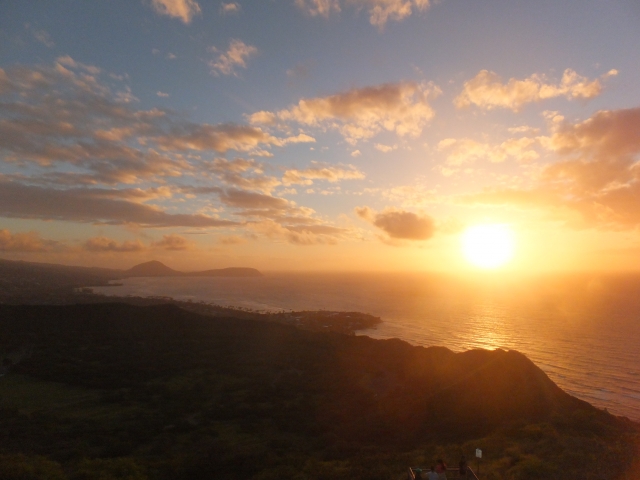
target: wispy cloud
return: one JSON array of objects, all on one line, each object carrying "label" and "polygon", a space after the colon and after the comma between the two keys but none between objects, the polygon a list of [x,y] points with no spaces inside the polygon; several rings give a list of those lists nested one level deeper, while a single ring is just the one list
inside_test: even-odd
[{"label": "wispy cloud", "polygon": [[151,6],[157,13],[179,19],[183,21],[186,24],[190,23],[195,15],[197,15],[201,13],[200,5],[194,0],[151,0]]},{"label": "wispy cloud", "polygon": [[0,232],[0,251],[5,252],[47,252],[60,245],[59,242],[42,238],[39,233],[33,231],[29,232],[12,233],[7,229],[2,229]]},{"label": "wispy cloud", "polygon": [[254,46],[248,45],[241,40],[233,39],[230,43],[228,48],[225,52],[221,52],[215,47],[211,47],[210,50],[218,54],[217,58],[209,62],[211,72],[215,75],[237,75],[237,68],[247,68],[247,60],[258,53],[258,49]]},{"label": "wispy cloud", "polygon": [[467,107],[474,105],[484,109],[505,108],[517,111],[525,104],[562,96],[569,99],[591,99],[601,94],[603,88],[602,80],[617,75],[617,71],[613,69],[599,79],[590,80],[586,77],[579,75],[574,70],[566,69],[559,83],[550,83],[545,75],[534,74],[527,78],[520,80],[512,77],[505,84],[499,75],[492,71],[482,70],[475,77],[464,84],[463,90],[453,102],[459,108]]},{"label": "wispy cloud", "polygon": [[330,165],[313,162],[311,167],[304,169],[290,169],[286,170],[281,181],[285,185],[297,184],[312,185],[314,180],[323,180],[331,182],[337,182],[341,180],[357,179],[361,179],[365,177],[364,173],[352,165]]},{"label": "wispy cloud", "polygon": [[248,116],[251,124],[273,125],[294,123],[327,129],[337,129],[351,145],[355,145],[358,141],[370,138],[382,131],[391,131],[400,136],[417,136],[434,116],[434,112],[429,103],[430,98],[437,96],[440,92],[439,88],[431,83],[423,84],[412,82],[403,82],[355,89],[334,95],[300,100],[298,104],[286,109],[274,112],[260,111]]},{"label": "wispy cloud", "polygon": [[167,235],[163,235],[162,239],[158,241],[152,242],[152,247],[159,248],[166,250],[173,251],[183,251],[188,250],[193,248],[193,243],[186,239],[186,238],[176,234],[171,234]]},{"label": "wispy cloud", "polygon": [[221,15],[237,14],[241,11],[241,7],[239,3],[235,2],[227,2],[229,3],[222,2],[220,5],[220,9],[219,11]]},{"label": "wispy cloud", "polygon": [[83,243],[82,248],[87,251],[97,253],[109,252],[128,253],[138,253],[147,250],[147,248],[140,240],[130,241],[124,241],[120,243],[113,239],[101,236],[102,237],[96,237],[90,238]]},{"label": "wispy cloud", "polygon": [[368,13],[370,23],[382,30],[388,21],[400,21],[405,19],[410,16],[415,12],[422,12],[427,10],[431,3],[430,0],[294,0],[297,6],[311,16],[321,16],[327,18],[331,15],[341,12],[344,7],[351,7],[357,10],[365,9]]},{"label": "wispy cloud", "polygon": [[640,108],[619,110],[599,111],[586,121],[575,123],[563,123],[555,126],[556,130],[544,143],[546,148],[560,156],[560,160],[545,167],[532,187],[528,189],[495,189],[463,196],[462,201],[467,204],[506,205],[522,208],[534,208],[546,211],[556,220],[564,220],[566,224],[577,228],[634,229],[640,226],[640,174],[636,161],[640,152]]},{"label": "wispy cloud", "polygon": [[36,28],[30,24],[26,22],[25,29],[30,33],[31,33],[36,40],[48,48],[54,48],[55,44],[50,35],[46,30]]}]

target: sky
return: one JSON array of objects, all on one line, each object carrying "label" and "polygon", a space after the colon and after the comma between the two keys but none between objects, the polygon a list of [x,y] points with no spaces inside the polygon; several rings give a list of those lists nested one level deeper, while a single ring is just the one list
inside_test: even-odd
[{"label": "sky", "polygon": [[108,0],[10,1],[0,1],[0,258],[120,268],[155,259],[182,270],[245,266],[264,270],[465,271],[473,268],[462,255],[461,235],[469,227],[496,223],[514,232],[514,257],[504,268],[509,271],[640,270],[640,60],[640,4],[635,0],[438,0]]}]

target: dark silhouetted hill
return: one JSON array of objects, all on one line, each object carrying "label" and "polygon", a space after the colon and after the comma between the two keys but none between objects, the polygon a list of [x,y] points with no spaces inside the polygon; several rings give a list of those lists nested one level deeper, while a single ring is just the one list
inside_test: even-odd
[{"label": "dark silhouetted hill", "polygon": [[443,347],[419,348],[398,340],[376,340],[366,337],[303,330],[287,325],[241,318],[205,317],[168,304],[143,307],[110,303],[66,306],[0,306],[0,353],[5,375],[0,377],[0,478],[60,479],[121,478],[174,480],[245,479],[314,479],[341,480],[402,479],[407,467],[444,457],[453,464],[464,451],[469,458],[476,448],[483,448],[483,478],[504,479],[622,478],[635,456],[637,432],[633,423],[613,416],[563,392],[541,370],[519,352],[473,350],[457,354]]},{"label": "dark silhouetted hill", "polygon": [[35,346],[33,357],[19,366],[21,372],[43,379],[95,388],[119,389],[200,368],[209,369],[221,375],[233,375],[250,378],[256,396],[289,401],[301,393],[307,397],[287,414],[304,424],[313,423],[315,428],[349,438],[376,441],[413,441],[427,429],[440,438],[456,438],[462,435],[482,435],[513,421],[537,422],[583,410],[609,421],[609,415],[565,393],[525,356],[515,351],[496,351],[475,350],[459,353],[440,347],[424,348],[410,345],[400,340],[376,340],[366,337],[314,333],[278,324],[239,319],[202,317],[168,305],[141,308],[122,304],[25,307],[0,306],[0,337],[17,347],[28,344]]},{"label": "dark silhouetted hill", "polygon": [[221,269],[214,269],[202,271],[190,272],[182,272],[174,270],[158,261],[150,261],[135,266],[123,272],[125,277],[155,277],[168,276],[203,277],[259,277],[263,275],[257,270],[252,268],[233,267]]},{"label": "dark silhouetted hill", "polygon": [[146,262],[137,265],[123,272],[125,277],[144,277],[167,276],[177,276],[181,275],[181,272],[174,270],[160,262],[155,260]]}]

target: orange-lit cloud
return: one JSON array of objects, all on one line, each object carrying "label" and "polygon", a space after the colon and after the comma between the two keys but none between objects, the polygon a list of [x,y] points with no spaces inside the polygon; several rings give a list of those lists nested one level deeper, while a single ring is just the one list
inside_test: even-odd
[{"label": "orange-lit cloud", "polygon": [[388,208],[380,212],[375,212],[371,208],[364,206],[355,209],[357,215],[361,218],[369,222],[386,233],[390,238],[400,240],[426,240],[432,237],[435,232],[435,222],[431,217],[424,215],[419,215],[412,212]]},{"label": "orange-lit cloud", "polygon": [[241,11],[241,7],[239,3],[235,2],[231,2],[227,3],[223,2],[220,5],[220,10],[219,10],[221,15],[236,14],[240,12]]},{"label": "orange-lit cloud", "polygon": [[[223,153],[234,150],[260,156],[269,156],[268,148],[315,141],[311,136],[301,133],[280,138],[272,135],[255,126],[230,124],[209,125],[191,122],[176,114],[158,109],[137,110],[130,91],[124,86],[117,90],[101,80],[102,72],[96,67],[82,64],[67,56],[57,58],[52,66],[14,67],[6,71],[0,69],[0,99],[5,107],[3,116],[0,120],[0,158],[17,166],[33,163],[49,169],[44,175],[51,181],[57,179],[63,184],[99,184],[136,183],[142,180],[184,176],[200,166],[194,152],[212,152]],[[60,172],[53,171],[60,164],[73,165],[72,172],[67,168]],[[55,99],[51,94],[52,89],[57,92]]]},{"label": "orange-lit cloud", "polygon": [[468,107],[472,105],[487,109],[500,108],[506,108],[516,111],[526,104],[550,98],[563,96],[569,99],[590,99],[599,95],[603,89],[602,80],[608,77],[617,75],[617,71],[613,69],[599,79],[590,80],[586,77],[578,75],[574,70],[566,69],[559,83],[550,83],[544,75],[534,74],[528,78],[520,80],[512,77],[505,84],[499,75],[492,71],[482,70],[472,79],[465,82],[463,90],[453,102],[459,108]]},{"label": "orange-lit cloud", "polygon": [[249,226],[256,232],[274,240],[284,241],[291,244],[303,246],[322,244],[334,245],[338,243],[339,239],[343,238],[348,234],[347,230],[340,228],[327,225],[283,225],[282,223],[267,219]]},{"label": "orange-lit cloud", "polygon": [[119,243],[115,240],[101,236],[91,238],[85,241],[83,245],[83,249],[90,252],[107,252],[130,253],[138,253],[147,250],[147,248],[143,243],[138,240],[132,241],[124,241]]},{"label": "orange-lit cloud", "polygon": [[311,185],[314,180],[323,180],[331,182],[337,182],[341,180],[354,179],[361,179],[365,177],[363,173],[354,166],[350,165],[343,166],[337,165],[326,165],[313,162],[311,167],[306,169],[290,169],[286,170],[281,181],[285,185],[298,184]]},{"label": "orange-lit cloud", "polygon": [[249,58],[256,55],[259,52],[255,46],[247,45],[242,40],[232,39],[226,52],[220,52],[216,47],[211,47],[211,51],[218,53],[217,59],[208,62],[212,72],[215,75],[237,75],[236,68],[247,68],[246,62]]},{"label": "orange-lit cloud", "polygon": [[295,0],[296,5],[308,14],[312,16],[322,16],[326,18],[334,13],[338,13],[346,6],[352,7],[357,10],[366,9],[369,15],[369,20],[372,25],[382,29],[389,20],[400,21],[408,17],[415,11],[421,12],[426,10],[430,5],[430,0]]},{"label": "orange-lit cloud", "polygon": [[259,190],[265,193],[270,193],[272,189],[281,184],[280,180],[273,176],[265,175],[263,169],[263,165],[251,159],[235,158],[237,159],[229,160],[222,158],[216,158],[212,162],[208,162],[203,165],[203,170],[201,174],[206,175],[210,172],[227,185],[244,189]]},{"label": "orange-lit cloud", "polygon": [[162,15],[178,18],[187,24],[191,22],[192,18],[196,15],[202,13],[199,4],[193,0],[151,0],[151,5],[156,12]]},{"label": "orange-lit cloud", "polygon": [[173,234],[163,235],[162,240],[152,241],[148,246],[139,240],[117,242],[119,241],[103,236],[88,238],[82,245],[83,250],[96,253],[103,253],[107,252],[118,253],[139,253],[156,249],[172,251],[185,251],[193,248],[193,244],[185,238],[179,235]]},{"label": "orange-lit cloud", "polygon": [[456,139],[451,138],[445,139],[439,142],[437,147],[438,151],[446,152],[447,158],[446,162],[449,167],[460,166],[472,163],[479,160],[485,160],[494,163],[500,163],[510,158],[522,162],[528,162],[536,159],[540,156],[537,151],[533,148],[539,142],[534,138],[522,137],[520,138],[511,138],[499,144],[493,144],[476,141],[468,138]]},{"label": "orange-lit cloud", "polygon": [[218,238],[219,243],[223,245],[237,245],[242,244],[247,242],[246,238],[234,235],[231,235],[227,236],[222,236]]},{"label": "orange-lit cloud", "polygon": [[441,92],[434,84],[420,84],[413,82],[403,82],[355,89],[329,96],[300,100],[297,105],[276,112],[260,111],[249,116],[250,123],[257,124],[272,125],[294,123],[327,129],[337,129],[349,143],[355,145],[358,141],[370,138],[382,131],[394,132],[399,136],[418,136],[434,114],[428,100]]},{"label": "orange-lit cloud", "polygon": [[378,195],[388,200],[399,204],[403,207],[409,208],[424,207],[425,205],[434,203],[438,200],[435,190],[427,187],[420,181],[413,185],[400,185],[383,189],[377,188],[366,188],[363,192],[374,195]]},{"label": "orange-lit cloud", "polygon": [[37,232],[13,233],[6,229],[2,229],[0,232],[0,251],[5,252],[43,252],[50,251],[55,247],[59,245],[59,242],[51,240],[43,239]]},{"label": "orange-lit cloud", "polygon": [[631,229],[640,225],[640,172],[637,162],[640,151],[640,108],[607,111],[599,111],[586,121],[574,124],[566,123],[560,124],[552,135],[545,142],[546,147],[560,156],[560,160],[544,168],[536,184],[530,190],[520,191],[509,189],[488,191],[463,197],[465,202],[477,204],[509,205],[538,208],[552,212],[555,217],[565,219],[569,225],[582,228],[593,227],[612,229]]},{"label": "orange-lit cloud", "polygon": [[193,247],[192,243],[185,238],[179,235],[173,234],[163,235],[162,239],[158,241],[152,242],[152,247],[159,248],[166,250],[173,251],[182,251],[190,249]]}]

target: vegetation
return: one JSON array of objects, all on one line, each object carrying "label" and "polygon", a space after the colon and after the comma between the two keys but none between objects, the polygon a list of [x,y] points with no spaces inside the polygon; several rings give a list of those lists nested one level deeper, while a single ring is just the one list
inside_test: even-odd
[{"label": "vegetation", "polygon": [[597,409],[564,393],[524,356],[516,352],[478,350],[456,354],[444,348],[413,347],[399,340],[378,340],[335,333],[310,332],[286,325],[238,318],[204,317],[170,305],[141,307],[119,304],[64,306],[0,306],[0,352],[10,372],[0,378],[0,479],[208,479],[212,478],[297,479],[404,479],[407,466],[428,466],[439,456],[455,465],[462,452],[471,457],[476,447],[483,449],[482,479],[558,478],[611,479],[621,476],[634,458],[638,426]]}]

